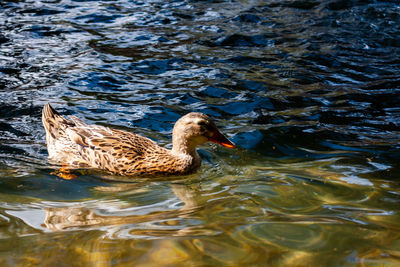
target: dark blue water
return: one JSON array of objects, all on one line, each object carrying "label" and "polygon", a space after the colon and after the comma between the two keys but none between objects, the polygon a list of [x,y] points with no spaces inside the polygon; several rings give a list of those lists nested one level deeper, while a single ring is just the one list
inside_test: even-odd
[{"label": "dark blue water", "polygon": [[[46,0],[36,1],[2,0],[0,4],[0,235],[2,239],[0,263],[10,266],[32,264],[52,265],[56,262],[87,264],[99,262],[105,266],[158,265],[188,266],[263,265],[350,265],[363,264],[395,266],[399,264],[400,190],[400,6],[397,1],[89,1]],[[48,101],[64,115],[75,115],[87,122],[133,131],[151,138],[168,148],[173,124],[180,116],[192,111],[203,112],[213,117],[223,132],[239,146],[234,151],[210,145],[201,148],[203,166],[199,174],[179,180],[135,180],[128,183],[112,182],[104,174],[81,171],[77,180],[67,181],[50,174],[56,167],[48,163],[43,129],[40,119],[42,106]]]}]

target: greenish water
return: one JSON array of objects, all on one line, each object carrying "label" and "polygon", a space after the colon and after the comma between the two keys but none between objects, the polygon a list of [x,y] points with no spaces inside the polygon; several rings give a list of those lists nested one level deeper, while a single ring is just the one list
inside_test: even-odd
[{"label": "greenish water", "polygon": [[[29,0],[0,2],[0,266],[396,266],[400,265],[400,122],[399,5],[391,1],[118,1]],[[176,178],[135,179],[110,175],[94,170],[76,170],[77,179],[65,180],[50,174],[59,167],[48,163],[43,129],[40,119],[42,106],[49,102],[64,115],[75,115],[87,122],[133,131],[153,139],[169,148],[172,125],[181,116],[192,111],[200,111],[213,116],[218,126],[239,147],[233,150],[210,144],[199,148],[204,163],[198,174]]]}]

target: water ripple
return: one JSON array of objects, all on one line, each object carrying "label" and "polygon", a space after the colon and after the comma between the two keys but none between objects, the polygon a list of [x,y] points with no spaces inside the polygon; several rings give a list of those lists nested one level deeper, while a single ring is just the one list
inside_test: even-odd
[{"label": "water ripple", "polygon": [[[12,265],[54,265],[73,261],[88,265],[94,262],[106,265],[213,266],[236,265],[316,265],[399,264],[399,185],[400,101],[399,50],[400,14],[398,4],[393,1],[320,1],[314,0],[266,1],[77,1],[73,0],[41,1],[0,1],[0,236],[2,240],[0,261]],[[213,116],[221,130],[239,146],[233,151],[211,145],[202,147],[203,166],[198,174],[181,179],[129,180],[94,171],[78,170],[79,180],[66,181],[49,174],[57,167],[48,164],[40,108],[49,101],[64,115],[75,115],[88,122],[136,132],[149,137],[169,148],[173,123],[186,112],[199,111]]]}]

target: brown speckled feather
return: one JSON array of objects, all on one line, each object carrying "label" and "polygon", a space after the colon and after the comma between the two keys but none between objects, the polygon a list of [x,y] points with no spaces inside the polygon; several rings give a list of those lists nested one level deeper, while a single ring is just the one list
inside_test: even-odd
[{"label": "brown speckled feather", "polygon": [[201,160],[195,149],[196,145],[206,142],[208,138],[218,134],[224,138],[210,121],[208,126],[199,126],[196,122],[203,122],[209,119],[206,115],[198,113],[191,113],[181,118],[174,127],[173,140],[173,149],[169,150],[159,146],[153,141],[137,134],[96,125],[88,125],[75,116],[70,116],[68,120],[62,116],[47,103],[43,109],[42,118],[46,133],[46,138],[50,160],[75,167],[90,167],[102,169],[117,174],[135,176],[151,176],[180,175],[192,173],[200,167]]}]

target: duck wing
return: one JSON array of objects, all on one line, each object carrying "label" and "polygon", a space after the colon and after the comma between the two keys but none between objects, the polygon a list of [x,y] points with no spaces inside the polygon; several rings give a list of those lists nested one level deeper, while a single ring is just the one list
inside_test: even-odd
[{"label": "duck wing", "polygon": [[137,134],[124,131],[112,129],[106,127],[89,125],[88,127],[83,127],[79,126],[67,129],[67,132],[73,142],[83,147],[109,154],[113,156],[138,155],[143,155],[152,148],[158,145],[153,141]]},{"label": "duck wing", "polygon": [[42,119],[46,130],[46,136],[49,154],[49,158],[55,159],[56,161],[69,164],[72,166],[86,166],[108,170],[108,171],[121,174],[127,173],[136,174],[141,171],[148,170],[150,165],[159,162],[161,158],[165,161],[171,159],[168,150],[159,146],[153,141],[147,138],[134,133],[124,131],[96,125],[88,125],[78,118],[74,116],[69,116],[67,120],[48,104],[44,106]]},{"label": "duck wing", "polygon": [[153,141],[147,138],[134,133],[109,128],[104,126],[86,125],[82,121],[78,122],[73,117],[72,119],[76,126],[66,130],[71,140],[78,145],[78,150],[80,155],[90,166],[107,170],[113,172],[121,173],[126,171],[139,163],[145,161],[149,153],[154,153],[154,151],[163,152],[165,149],[159,146]]}]

